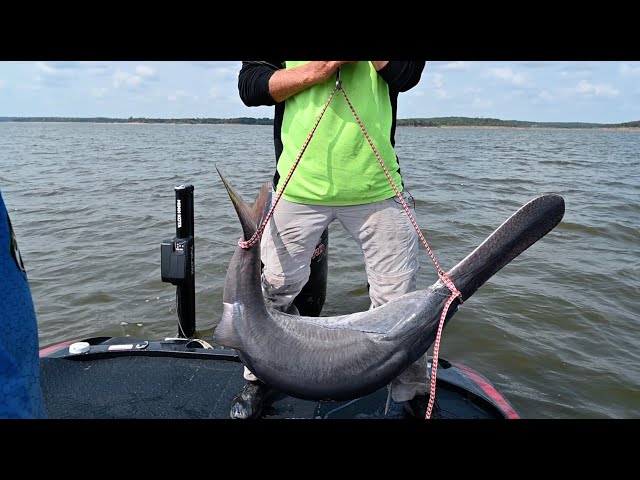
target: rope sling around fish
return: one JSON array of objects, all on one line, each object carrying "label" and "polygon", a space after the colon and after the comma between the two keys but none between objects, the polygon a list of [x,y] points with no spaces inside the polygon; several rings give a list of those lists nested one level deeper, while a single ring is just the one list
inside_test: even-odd
[{"label": "rope sling around fish", "polygon": [[430,377],[430,395],[425,418],[429,420],[435,402],[436,382],[439,348],[442,331],[449,307],[456,298],[462,303],[462,295],[448,275],[441,268],[400,192],[392,178],[385,164],[343,87],[340,74],[340,67],[336,73],[336,84],[301,149],[287,176],[270,207],[261,224],[253,236],[248,240],[239,239],[238,244],[241,248],[247,249],[260,239],[284,191],[309,144],[320,122],[336,93],[339,89],[342,94],[379,163],[409,219],[426,249],[436,268],[438,276],[451,292],[449,299],[445,304],[442,312],[433,350],[432,370]]}]

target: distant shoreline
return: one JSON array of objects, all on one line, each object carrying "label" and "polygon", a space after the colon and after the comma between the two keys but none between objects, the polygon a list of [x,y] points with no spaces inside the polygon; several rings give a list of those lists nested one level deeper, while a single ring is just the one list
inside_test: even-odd
[{"label": "distant shoreline", "polygon": [[[546,126],[507,126],[501,125],[491,126],[469,125],[448,125],[428,126],[398,125],[397,128],[440,129],[483,129],[492,130],[496,129],[513,130],[585,130],[608,131],[619,131],[640,132],[640,127],[614,127],[604,126],[582,127]],[[41,124],[56,123],[61,124],[84,123],[107,125],[117,124],[120,125],[182,125],[186,126],[203,125],[211,125],[233,127],[242,126],[248,124],[236,123],[222,123],[218,124],[196,123],[166,122],[101,122],[57,121],[44,121],[40,120],[26,121],[25,120],[15,121],[0,120],[0,123],[18,123]],[[252,126],[271,126],[267,124],[255,124]]]},{"label": "distant shoreline", "polygon": [[[456,117],[435,117],[431,118],[421,118],[397,119],[396,127],[443,128],[478,128],[489,129],[502,128],[525,129],[543,129],[547,128],[560,129],[586,129],[640,131],[640,121],[636,121],[617,124],[575,122],[537,122],[510,120],[505,120],[490,118]],[[136,125],[141,124],[206,125],[273,125],[273,118],[254,118],[250,117],[228,118],[152,118],[138,117],[120,118],[98,117],[0,117],[0,122],[21,123],[89,123],[112,124],[125,124]]]},{"label": "distant shoreline", "polygon": [[560,130],[607,130],[640,132],[640,127],[570,127],[534,126],[476,126],[442,125],[437,127],[424,127],[402,126],[400,128],[436,128],[459,129],[500,129],[523,130],[545,130],[549,129]]}]

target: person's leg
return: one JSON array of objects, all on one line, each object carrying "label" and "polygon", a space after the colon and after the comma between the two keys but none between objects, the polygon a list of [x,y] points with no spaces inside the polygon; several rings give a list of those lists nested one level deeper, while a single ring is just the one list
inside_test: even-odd
[{"label": "person's leg", "polygon": [[[417,274],[420,267],[418,256],[419,239],[416,231],[397,197],[373,204],[339,208],[339,218],[344,227],[348,230],[361,247],[363,253],[369,286],[369,293],[371,300],[371,308],[377,307],[399,296],[416,290]],[[417,395],[427,395],[430,387],[427,363],[428,358],[426,353],[390,383],[391,398],[396,402],[404,402],[412,399]],[[403,197],[415,219],[414,200],[408,192],[403,192]]]},{"label": "person's leg", "polygon": [[[363,253],[366,271],[369,282],[369,293],[373,309],[399,296],[416,290],[417,274],[420,267],[418,259],[418,234],[396,196],[392,198],[371,204],[336,208],[340,222],[359,245]],[[408,192],[404,192],[405,201],[414,215],[413,199]]]},{"label": "person's leg", "polygon": [[[261,241],[261,255],[264,266],[262,276],[262,289],[265,300],[274,308],[294,314],[298,313],[293,302],[308,281],[310,273],[310,262],[317,244],[322,234],[332,220],[332,209],[328,207],[309,206],[292,203],[280,198],[272,218],[265,228]],[[247,383],[239,394],[233,400],[230,413],[231,417],[240,419],[257,418],[261,413],[265,397],[269,391],[269,387],[261,381],[245,365],[243,375]]]},{"label": "person's leg", "polygon": [[287,311],[293,307],[293,302],[309,279],[311,269],[310,265],[313,254],[323,232],[333,220],[333,211],[331,207],[297,204],[281,199],[278,204],[271,220],[266,226],[261,241],[261,256],[264,266],[262,274],[262,289],[265,300],[273,307],[282,311]]}]

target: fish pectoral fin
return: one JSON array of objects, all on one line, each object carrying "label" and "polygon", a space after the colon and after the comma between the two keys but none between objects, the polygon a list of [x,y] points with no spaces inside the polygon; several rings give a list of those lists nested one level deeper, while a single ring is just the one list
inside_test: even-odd
[{"label": "fish pectoral fin", "polygon": [[239,310],[240,306],[237,304],[224,303],[222,317],[215,329],[213,336],[213,341],[218,344],[225,347],[235,349],[242,349],[243,343],[235,328],[233,320],[234,316],[240,314]]}]

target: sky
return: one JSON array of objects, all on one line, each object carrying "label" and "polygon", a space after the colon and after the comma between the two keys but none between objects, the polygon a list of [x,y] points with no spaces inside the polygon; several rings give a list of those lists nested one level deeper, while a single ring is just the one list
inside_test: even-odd
[{"label": "sky", "polygon": [[[23,117],[202,118],[273,117],[273,107],[246,107],[238,96],[237,77],[241,61],[63,61],[0,61],[0,116]],[[456,116],[544,122],[622,123],[640,120],[640,61],[434,61],[427,63],[420,82],[412,90],[400,94],[398,101],[398,119]]]}]

